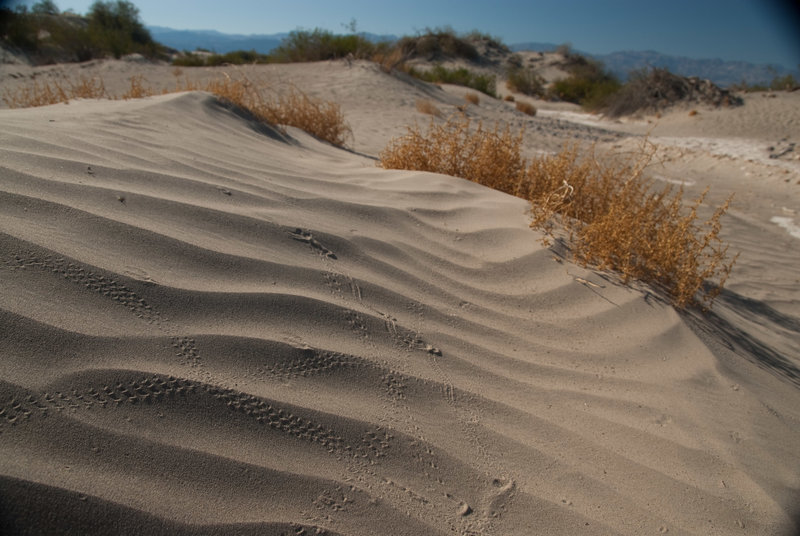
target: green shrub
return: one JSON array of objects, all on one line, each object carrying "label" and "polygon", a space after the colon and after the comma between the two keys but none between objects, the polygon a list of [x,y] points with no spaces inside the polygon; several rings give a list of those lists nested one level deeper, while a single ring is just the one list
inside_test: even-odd
[{"label": "green shrub", "polygon": [[301,62],[322,61],[343,58],[350,56],[357,59],[368,59],[380,48],[387,45],[373,43],[364,37],[356,34],[338,35],[323,29],[316,29],[312,31],[299,30],[291,32],[278,48],[274,49],[270,55],[272,61],[281,62]]},{"label": "green shrub", "polygon": [[191,67],[201,67],[206,65],[206,61],[205,57],[197,54],[184,52],[184,54],[176,57],[172,60],[172,64],[176,66]]},{"label": "green shrub", "polygon": [[139,9],[130,2],[123,0],[117,0],[113,2],[105,2],[98,0],[90,8],[88,15],[88,32],[90,40],[99,50],[110,53],[116,58],[133,53],[139,53],[151,57],[156,56],[160,51],[161,47],[154,40],[139,18]]},{"label": "green shrub", "polygon": [[111,55],[117,58],[125,54],[138,53],[148,57],[163,57],[164,47],[155,42],[149,32],[139,20],[138,10],[132,3],[123,1],[109,2],[96,1],[91,7],[89,14],[84,17],[68,13],[59,13],[55,4],[49,0],[41,0],[29,10],[23,5],[14,10],[0,9],[0,39],[6,44],[23,52],[36,64],[87,60]]},{"label": "green shrub", "polygon": [[543,78],[530,69],[519,66],[513,65],[507,70],[507,77],[506,86],[512,91],[518,92],[530,96],[543,96],[545,93],[545,82]]},{"label": "green shrub", "polygon": [[204,55],[193,53],[186,53],[173,59],[172,64],[178,66],[192,67],[205,66],[217,66],[227,64],[237,65],[248,64],[259,64],[270,63],[271,59],[269,55],[261,54],[254,51],[237,50],[229,52],[225,54],[214,54]]},{"label": "green shrub", "polygon": [[781,90],[790,91],[798,88],[798,82],[790,73],[782,77],[774,77],[770,84],[770,89],[774,91],[779,91]]},{"label": "green shrub", "polygon": [[569,102],[577,103],[590,110],[596,110],[605,106],[611,96],[618,92],[622,86],[617,78],[612,74],[605,70],[601,63],[593,60],[589,60],[580,56],[573,55],[569,57],[572,64],[567,68],[571,76],[554,82],[547,92],[550,97]]},{"label": "green shrub", "polygon": [[417,70],[412,67],[407,70],[408,74],[417,78],[433,83],[445,83],[464,86],[480,91],[491,96],[496,97],[496,79],[494,75],[479,74],[462,67],[460,68],[449,69],[441,65],[435,65],[431,70]]},{"label": "green shrub", "polygon": [[490,34],[476,30],[473,30],[464,36],[464,39],[469,42],[483,41],[489,48],[493,48],[499,51],[507,53],[511,51],[509,47],[503,43],[501,39]]},{"label": "green shrub", "polygon": [[446,28],[427,29],[424,34],[412,37],[408,36],[401,38],[397,45],[406,58],[420,58],[433,59],[445,57],[450,58],[463,58],[469,60],[476,60],[479,56],[478,52],[474,45],[466,38],[458,36],[452,28]]}]

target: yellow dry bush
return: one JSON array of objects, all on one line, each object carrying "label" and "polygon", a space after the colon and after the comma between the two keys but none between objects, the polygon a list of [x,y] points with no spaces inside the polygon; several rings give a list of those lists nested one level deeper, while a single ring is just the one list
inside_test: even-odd
[{"label": "yellow dry bush", "polygon": [[656,191],[643,174],[653,155],[652,147],[645,145],[638,154],[622,158],[610,156],[598,157],[593,150],[581,156],[577,146],[566,147],[556,155],[538,157],[528,161],[521,157],[522,133],[512,134],[508,127],[487,129],[480,124],[472,128],[468,119],[451,118],[443,125],[432,123],[426,133],[413,126],[404,137],[394,139],[380,155],[380,165],[385,168],[431,171],[461,177],[531,201],[533,226],[551,236],[557,223],[569,233],[574,256],[580,263],[618,272],[626,282],[633,278],[647,282],[668,292],[675,306],[681,308],[696,302],[696,297],[709,306],[722,289],[736,259],[727,262],[727,247],[720,238],[721,218],[729,208],[730,198],[704,223],[699,220],[698,212],[705,198],[705,193],[687,208],[683,199],[683,190],[669,187]]},{"label": "yellow dry bush", "polygon": [[35,80],[31,83],[20,87],[15,90],[3,89],[3,99],[9,108],[35,107],[67,102],[71,99],[82,98],[103,98],[107,96],[104,85],[102,80],[83,76],[74,81],[64,77],[60,80],[44,81],[40,82]]},{"label": "yellow dry bush", "polygon": [[392,141],[380,155],[380,163],[384,168],[397,169],[410,169],[436,172],[469,179],[503,191],[514,193],[514,182],[524,169],[524,162],[520,155],[522,133],[515,135],[507,128],[501,131],[497,125],[493,130],[487,130],[479,123],[475,129],[470,129],[470,119],[455,119],[451,117],[445,124],[437,125],[432,122],[427,133],[422,133],[418,127],[410,128],[406,136]]},{"label": "yellow dry bush", "polygon": [[266,102],[263,110],[264,116],[268,122],[279,125],[285,125],[297,127],[318,138],[337,146],[345,146],[352,133],[344,118],[339,105],[333,102],[313,98],[293,87],[288,93],[276,96]]},{"label": "yellow dry bush", "polygon": [[477,106],[480,102],[480,98],[478,94],[473,92],[467,92],[464,97],[465,101],[472,104]]},{"label": "yellow dry bush", "polygon": [[271,124],[297,127],[320,139],[337,146],[345,146],[352,134],[339,105],[333,102],[312,98],[293,86],[287,93],[264,95],[264,89],[259,89],[255,84],[245,77],[234,79],[227,75],[209,82],[205,89],[215,95],[251,112],[257,119]]},{"label": "yellow dry bush", "polygon": [[68,81],[70,96],[72,98],[76,98],[95,99],[106,98],[107,94],[103,80],[99,78],[91,78],[84,76],[80,76],[77,81]]},{"label": "yellow dry bush", "polygon": [[535,116],[537,113],[537,108],[533,105],[529,103],[521,101],[517,101],[515,105],[516,109],[530,116]]},{"label": "yellow dry bush", "polygon": [[143,76],[139,75],[130,78],[130,86],[126,92],[115,97],[107,93],[102,79],[80,77],[76,82],[66,78],[49,82],[34,81],[13,91],[5,89],[2,96],[8,107],[15,108],[41,106],[69,101],[75,98],[108,98],[133,99],[146,97],[161,93],[200,90],[205,90],[250,112],[259,120],[275,125],[294,126],[337,146],[344,146],[353,133],[346,122],[338,104],[313,98],[294,88],[283,94],[272,93],[267,97],[264,92],[268,87],[259,88],[245,76],[235,79],[226,74],[203,85],[185,78],[182,82],[176,78],[175,90],[164,89],[157,91],[147,85]]},{"label": "yellow dry bush", "polygon": [[130,88],[118,98],[125,100],[142,98],[152,96],[156,93],[150,86],[145,86],[145,78],[141,75],[137,75],[130,78]]},{"label": "yellow dry bush", "polygon": [[405,63],[408,58],[406,54],[398,47],[394,47],[388,51],[379,51],[374,54],[371,59],[372,62],[377,64],[383,72],[390,73],[396,69],[402,70]]},{"label": "yellow dry bush", "polygon": [[442,113],[436,105],[432,101],[425,99],[416,99],[416,109],[421,113],[438,117],[442,115]]}]

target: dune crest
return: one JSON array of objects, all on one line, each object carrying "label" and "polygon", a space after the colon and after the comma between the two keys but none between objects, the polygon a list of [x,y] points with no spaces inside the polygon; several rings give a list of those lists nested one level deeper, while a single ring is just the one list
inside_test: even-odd
[{"label": "dune crest", "polygon": [[8,532],[57,532],[67,523],[90,535],[127,530],[169,534],[535,534],[776,534],[790,529],[799,495],[800,397],[792,367],[757,366],[703,318],[689,319],[643,290],[621,286],[611,277],[557,260],[528,227],[527,203],[469,182],[439,175],[377,169],[372,159],[334,148],[296,130],[283,134],[252,122],[204,93],[184,93],[126,102],[82,101],[40,108],[2,111],[0,209],[0,318],[5,336],[0,341],[0,528]]}]

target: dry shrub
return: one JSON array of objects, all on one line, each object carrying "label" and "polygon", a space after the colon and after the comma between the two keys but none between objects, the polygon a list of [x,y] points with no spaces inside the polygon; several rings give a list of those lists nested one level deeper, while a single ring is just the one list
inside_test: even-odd
[{"label": "dry shrub", "polygon": [[505,96],[503,100],[507,102],[515,102],[515,98],[513,95],[509,94]]},{"label": "dry shrub", "polygon": [[155,95],[154,89],[144,85],[145,80],[142,75],[137,75],[130,78],[130,88],[118,98],[125,99],[123,100],[142,98]]},{"label": "dry shrub", "polygon": [[245,77],[234,79],[227,75],[207,83],[206,90],[252,113],[257,119],[271,124],[297,127],[318,138],[337,146],[344,146],[353,133],[346,122],[338,104],[313,98],[293,87],[285,94],[272,94],[267,96]]},{"label": "dry shrub", "polygon": [[[616,271],[626,283],[632,278],[648,282],[667,291],[676,307],[681,308],[694,303],[699,292],[701,301],[709,305],[722,289],[735,260],[726,263],[727,247],[720,240],[721,218],[728,209],[730,198],[705,222],[699,222],[698,211],[705,198],[704,194],[687,207],[683,200],[683,190],[670,187],[657,191],[643,173],[654,153],[645,146],[638,154],[624,158],[599,157],[592,151],[581,158],[577,146],[566,147],[556,155],[535,158],[529,162],[521,157],[522,132],[514,136],[508,128],[485,129],[480,123],[472,129],[469,120],[452,118],[442,125],[431,124],[426,134],[417,127],[410,128],[406,136],[393,140],[380,155],[380,165],[385,168],[431,171],[465,178],[531,201],[533,216],[532,225],[552,236],[554,225],[559,222],[569,233],[575,258],[581,263]],[[715,283],[705,289],[704,281]]]},{"label": "dry shrub", "polygon": [[523,134],[513,135],[508,127],[501,131],[497,125],[491,130],[486,130],[480,122],[473,130],[469,118],[457,119],[452,117],[439,126],[431,122],[428,132],[423,134],[417,126],[410,128],[406,136],[392,140],[380,155],[380,165],[385,168],[430,171],[469,179],[499,190],[515,193],[514,183],[524,172],[524,162],[520,153]]},{"label": "dry shrub", "polygon": [[696,116],[698,113],[698,111],[694,109],[690,111],[688,115],[691,117]]},{"label": "dry shrub", "polygon": [[393,48],[387,51],[380,50],[373,54],[371,61],[379,65],[381,70],[386,73],[390,73],[396,69],[403,69],[403,67],[408,58],[400,48]]},{"label": "dry shrub", "polygon": [[437,106],[431,101],[426,99],[416,99],[416,109],[421,113],[438,117],[441,116],[441,112]]},{"label": "dry shrub", "polygon": [[467,92],[464,97],[465,101],[472,104],[477,106],[480,102],[480,98],[478,94],[471,92]]},{"label": "dry shrub", "polygon": [[43,106],[65,102],[77,98],[102,98],[107,96],[103,80],[81,76],[76,81],[65,77],[59,80],[39,82],[35,80],[29,85],[21,86],[15,90],[3,89],[3,99],[9,108],[18,108]]},{"label": "dry shrub", "polygon": [[[259,88],[244,76],[234,79],[226,74],[203,85],[186,79],[182,81],[176,79],[175,91],[205,90],[251,112],[257,119],[275,125],[284,125],[297,127],[321,139],[342,147],[353,133],[346,122],[339,106],[335,103],[312,98],[295,88],[291,88],[289,92],[281,95],[274,93],[267,97],[263,94],[267,87]],[[130,77],[130,88],[123,94],[115,97],[107,94],[103,80],[80,77],[76,82],[66,79],[40,83],[35,81],[14,91],[4,90],[3,99],[10,108],[33,107],[65,102],[75,98],[112,98],[133,99],[155,95],[156,91],[146,85],[145,80],[141,75]],[[167,93],[171,91],[165,88],[160,93]]]},{"label": "dry shrub", "polygon": [[530,116],[535,116],[537,113],[537,108],[533,105],[527,102],[517,101],[516,104],[516,109]]},{"label": "dry shrub", "polygon": [[345,120],[339,105],[333,102],[314,99],[293,87],[288,94],[280,95],[266,102],[264,109],[256,111],[260,116],[262,112],[264,117],[271,124],[293,126],[299,128],[316,137],[337,146],[345,146],[347,139],[352,136],[352,132]]}]

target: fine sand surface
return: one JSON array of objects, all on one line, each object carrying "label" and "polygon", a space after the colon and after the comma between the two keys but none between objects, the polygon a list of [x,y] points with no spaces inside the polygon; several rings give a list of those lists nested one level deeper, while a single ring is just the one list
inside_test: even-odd
[{"label": "fine sand surface", "polygon": [[[368,63],[336,63],[255,67],[249,75],[338,101],[354,130],[350,151],[334,148],[292,128],[283,135],[197,91],[126,101],[88,101],[0,113],[0,534],[558,534],[795,535],[800,517],[800,178],[797,150],[769,159],[779,143],[800,142],[800,93],[750,98],[742,108],[615,122],[595,119],[559,104],[530,118],[487,96],[466,111],[470,117],[525,127],[528,153],[550,152],[571,141],[633,151],[648,131],[664,163],[650,172],[659,181],[683,183],[692,196],[711,185],[714,203],[736,192],[736,202],[723,223],[732,250],[742,252],[729,284],[711,312],[678,312],[643,285],[621,286],[612,275],[575,266],[560,247],[542,247],[523,201],[454,177],[376,168],[375,155],[407,125],[431,120],[414,108],[417,98],[430,99],[447,115],[463,104],[463,88],[433,86],[383,73]],[[86,66],[0,68],[0,90],[56,71],[103,74],[110,91],[140,73],[156,88],[175,83],[171,67],[124,62],[99,62]],[[221,70],[185,70],[181,76],[213,76]]]}]

